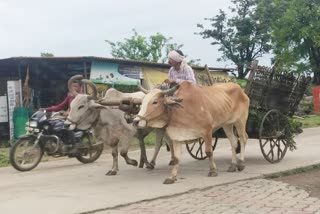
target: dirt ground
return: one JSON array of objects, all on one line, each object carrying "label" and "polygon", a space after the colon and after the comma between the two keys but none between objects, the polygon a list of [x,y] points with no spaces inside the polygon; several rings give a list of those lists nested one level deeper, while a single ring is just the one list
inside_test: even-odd
[{"label": "dirt ground", "polygon": [[300,173],[292,175],[271,179],[274,180],[281,181],[289,184],[303,189],[310,193],[310,196],[320,198],[320,169],[315,169],[313,170],[308,172]]}]

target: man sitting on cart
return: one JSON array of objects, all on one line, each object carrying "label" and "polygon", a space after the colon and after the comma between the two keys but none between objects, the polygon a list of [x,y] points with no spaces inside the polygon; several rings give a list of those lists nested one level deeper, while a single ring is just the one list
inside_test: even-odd
[{"label": "man sitting on cart", "polygon": [[179,84],[183,81],[188,81],[196,85],[196,81],[193,69],[187,63],[184,54],[179,50],[172,50],[168,55],[169,60],[169,64],[173,67],[171,67],[168,74],[168,78],[163,82],[171,85],[170,86],[170,87],[175,86],[173,85]]}]

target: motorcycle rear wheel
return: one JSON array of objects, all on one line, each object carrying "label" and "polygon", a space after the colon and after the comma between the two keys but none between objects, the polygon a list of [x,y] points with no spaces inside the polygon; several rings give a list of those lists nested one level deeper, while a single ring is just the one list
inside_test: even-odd
[{"label": "motorcycle rear wheel", "polygon": [[24,138],[20,139],[11,147],[9,155],[9,159],[12,166],[17,170],[22,172],[27,171],[29,171],[35,168],[40,162],[43,156],[43,151],[42,147],[38,144],[34,144],[36,139],[34,136]]},{"label": "motorcycle rear wheel", "polygon": [[81,139],[82,143],[88,146],[88,152],[84,153],[80,153],[82,154],[76,156],[77,160],[84,164],[91,163],[92,163],[98,159],[101,155],[103,151],[103,144],[96,144],[96,143],[92,134],[90,133],[85,133]]}]

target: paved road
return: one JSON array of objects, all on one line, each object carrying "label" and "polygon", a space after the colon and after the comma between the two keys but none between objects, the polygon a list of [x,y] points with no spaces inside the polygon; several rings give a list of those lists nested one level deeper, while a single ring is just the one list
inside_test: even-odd
[{"label": "paved road", "polygon": [[[253,186],[246,189],[255,189],[263,179],[253,180],[258,183],[251,183],[249,179],[258,178],[267,173],[277,172],[311,164],[320,163],[319,153],[320,149],[319,139],[320,135],[320,128],[305,129],[304,134],[297,136],[298,150],[287,153],[286,157],[279,164],[270,164],[263,158],[257,140],[249,140],[246,152],[246,169],[242,172],[231,173],[225,172],[230,162],[231,154],[229,143],[220,140],[215,152],[215,158],[219,173],[218,177],[212,178],[207,177],[208,167],[208,161],[197,161],[191,158],[185,149],[178,178],[178,182],[172,185],[163,185],[162,182],[168,174],[170,169],[167,165],[170,155],[163,149],[160,154],[156,169],[152,171],[125,165],[124,161],[120,159],[120,170],[118,175],[109,177],[104,175],[111,166],[111,155],[103,155],[95,164],[84,165],[72,159],[42,163],[34,171],[22,173],[16,171],[10,167],[0,169],[0,210],[6,210],[6,213],[75,213],[101,211],[106,212],[128,212],[121,209],[136,209],[130,206],[147,207],[159,202],[167,201],[166,207],[181,205],[181,201],[188,200],[184,203],[196,208],[192,201],[198,198],[207,198],[203,195],[210,195],[209,200],[199,203],[202,209],[206,209],[208,203],[210,209],[221,207],[221,212],[237,203],[237,198],[226,197],[230,202],[219,202],[219,197],[233,194],[232,190],[226,189],[240,186],[239,192],[248,202],[258,196],[250,197],[245,195],[246,183]],[[280,188],[275,184],[265,183],[266,189]],[[237,205],[241,212],[246,213],[247,206]],[[140,152],[134,151],[129,154],[137,159]],[[136,203],[135,204],[115,209],[114,206]],[[157,199],[149,202],[135,203],[145,200]],[[186,207],[185,214],[193,211]],[[178,213],[172,209],[169,213]],[[160,206],[159,213],[163,213]],[[166,197],[181,194],[180,196]],[[147,153],[152,154],[152,149]],[[302,211],[308,213],[308,209]],[[182,194],[189,191],[192,193]],[[220,193],[215,196],[215,192]],[[239,184],[236,182],[245,182]]]},{"label": "paved road", "polygon": [[285,214],[289,213],[304,214],[311,214],[316,213],[320,214],[320,199],[309,197],[309,194],[305,191],[281,182],[274,181],[263,179],[250,179],[252,180],[241,181],[229,184],[207,188],[203,190],[195,190],[190,192],[175,196],[152,200],[114,208],[95,212],[98,214],[118,214],[122,213],[139,214],[149,214],[153,213],[164,214],[188,214],[210,214],[214,213],[229,214]]}]

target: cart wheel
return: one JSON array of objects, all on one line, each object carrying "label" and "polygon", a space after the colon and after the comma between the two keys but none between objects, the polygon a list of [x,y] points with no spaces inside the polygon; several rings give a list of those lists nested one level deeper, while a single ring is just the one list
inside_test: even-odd
[{"label": "cart wheel", "polygon": [[[186,144],[186,146],[187,150],[192,157],[198,160],[203,160],[207,158],[207,155],[205,153],[205,149],[203,145],[204,145],[204,139],[202,138],[197,139],[199,140],[192,142],[194,143]],[[214,138],[213,147],[212,145],[213,152],[215,149],[217,144],[218,138]]]},{"label": "cart wheel", "polygon": [[260,148],[265,159],[271,163],[276,163],[281,161],[285,155],[288,148],[288,142],[290,139],[291,135],[289,123],[287,117],[277,110],[273,109],[269,111],[264,116],[260,126],[259,135]]}]

